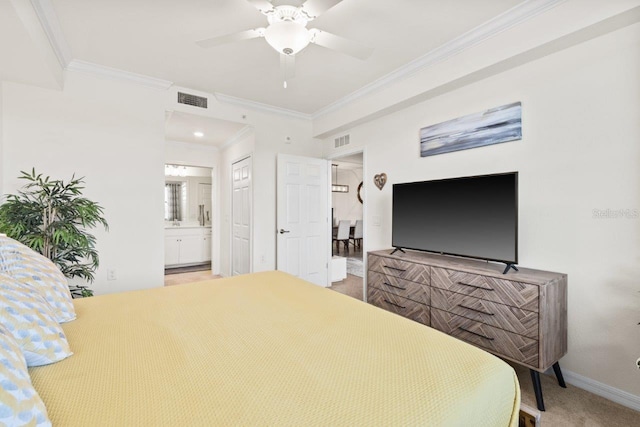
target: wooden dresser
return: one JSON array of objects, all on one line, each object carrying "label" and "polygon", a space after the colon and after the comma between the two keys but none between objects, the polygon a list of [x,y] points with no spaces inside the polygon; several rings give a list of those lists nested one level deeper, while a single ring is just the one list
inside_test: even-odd
[{"label": "wooden dresser", "polygon": [[544,410],[539,374],[553,366],[560,385],[564,385],[558,361],[567,351],[567,274],[520,268],[504,275],[499,265],[476,260],[411,251],[391,255],[391,250],[368,252],[367,299],[369,303],[434,328],[507,359],[530,368],[539,409]]}]

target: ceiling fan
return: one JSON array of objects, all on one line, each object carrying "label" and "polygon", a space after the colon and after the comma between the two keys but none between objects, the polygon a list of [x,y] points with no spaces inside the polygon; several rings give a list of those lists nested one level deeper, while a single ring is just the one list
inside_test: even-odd
[{"label": "ceiling fan", "polygon": [[223,44],[262,37],[266,39],[267,43],[280,53],[280,64],[284,77],[284,87],[287,88],[287,79],[294,77],[295,55],[302,50],[310,43],[325,47],[363,60],[368,58],[372,54],[372,49],[355,42],[316,28],[307,29],[307,24],[343,0],[307,0],[299,7],[288,5],[274,6],[269,0],[246,0],[267,17],[269,24],[266,28],[257,28],[212,38],[201,40],[196,42],[200,47],[209,48]]}]

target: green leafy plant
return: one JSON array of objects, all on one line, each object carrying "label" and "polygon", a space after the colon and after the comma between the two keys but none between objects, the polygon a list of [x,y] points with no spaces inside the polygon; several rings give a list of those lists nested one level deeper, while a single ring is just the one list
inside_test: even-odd
[{"label": "green leafy plant", "polygon": [[[0,232],[19,241],[52,260],[67,278],[79,277],[89,282],[94,282],[94,274],[99,264],[99,256],[95,248],[96,238],[86,230],[102,225],[108,231],[108,224],[103,215],[103,208],[98,204],[82,196],[84,178],[75,178],[74,174],[68,183],[37,174],[34,168],[31,173],[21,171],[20,179],[27,181],[22,190],[15,195],[8,195],[5,202],[0,207]],[[73,285],[69,287],[74,297],[92,296],[94,292],[85,285]]]}]

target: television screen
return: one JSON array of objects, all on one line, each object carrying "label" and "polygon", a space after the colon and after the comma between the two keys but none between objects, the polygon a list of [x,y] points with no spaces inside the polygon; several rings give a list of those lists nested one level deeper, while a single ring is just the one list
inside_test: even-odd
[{"label": "television screen", "polygon": [[517,264],[518,184],[518,172],[510,173],[398,184],[393,185],[392,243],[394,247],[419,250],[484,259]]}]

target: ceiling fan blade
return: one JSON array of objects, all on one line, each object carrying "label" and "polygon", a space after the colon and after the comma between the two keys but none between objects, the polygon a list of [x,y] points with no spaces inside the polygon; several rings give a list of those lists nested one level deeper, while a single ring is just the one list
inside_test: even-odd
[{"label": "ceiling fan blade", "polygon": [[280,56],[280,64],[281,72],[285,81],[295,77],[295,55],[288,55],[281,53]]},{"label": "ceiling fan blade", "polygon": [[267,14],[272,12],[276,10],[269,0],[246,0],[250,3],[257,9],[262,13],[266,15]]},{"label": "ceiling fan blade", "polygon": [[343,0],[307,0],[301,7],[304,12],[308,15],[311,20],[316,18],[342,1]]},{"label": "ceiling fan blade", "polygon": [[357,58],[363,60],[367,59],[372,54],[373,49],[356,42],[341,37],[318,29],[310,29],[311,36],[311,40],[310,42]]},{"label": "ceiling fan blade", "polygon": [[196,42],[196,44],[203,48],[208,48],[216,46],[223,44],[256,38],[264,36],[264,28],[258,28],[256,29],[252,29],[240,32],[212,38],[201,40]]}]

